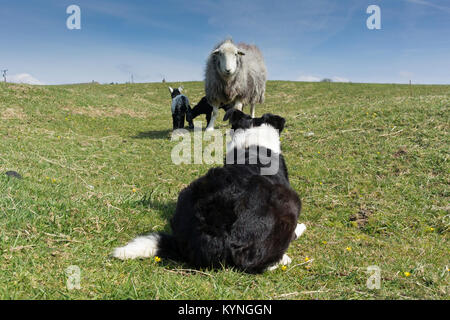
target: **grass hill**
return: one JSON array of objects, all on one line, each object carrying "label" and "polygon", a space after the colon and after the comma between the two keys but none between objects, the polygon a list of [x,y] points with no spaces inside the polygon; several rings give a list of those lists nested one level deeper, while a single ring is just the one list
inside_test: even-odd
[{"label": "grass hill", "polygon": [[[253,276],[225,268],[218,270],[196,270],[168,261],[141,260],[124,262],[108,258],[111,250],[139,234],[152,230],[169,230],[168,221],[173,213],[179,191],[208,170],[212,165],[174,165],[169,154],[176,143],[169,139],[171,128],[170,97],[167,86],[179,83],[154,84],[33,86],[0,83],[0,298],[53,299],[347,299],[449,299],[449,126],[450,86],[414,86],[390,84],[313,83],[271,81],[267,83],[266,102],[255,109],[258,116],[268,111],[286,117],[286,129],[282,134],[282,146],[293,186],[304,202],[300,219],[309,229],[287,250],[294,262],[285,269]],[[70,266],[79,266],[81,273],[80,290],[68,290],[66,269]],[[381,269],[381,289],[367,289],[367,267],[374,265]],[[199,82],[184,82],[185,91],[193,105],[203,96],[203,84]],[[10,169],[19,172],[24,178],[20,180],[2,174]],[[216,124],[218,130],[228,129],[222,112]]]}]

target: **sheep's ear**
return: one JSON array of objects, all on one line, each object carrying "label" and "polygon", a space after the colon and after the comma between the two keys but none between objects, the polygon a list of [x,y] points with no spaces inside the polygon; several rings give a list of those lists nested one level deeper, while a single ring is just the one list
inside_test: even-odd
[{"label": "sheep's ear", "polygon": [[238,50],[238,54],[243,56],[244,54],[245,56],[245,52],[244,52],[240,50]]},{"label": "sheep's ear", "polygon": [[173,88],[169,86],[168,89],[169,87],[169,92],[172,93],[173,93]]}]

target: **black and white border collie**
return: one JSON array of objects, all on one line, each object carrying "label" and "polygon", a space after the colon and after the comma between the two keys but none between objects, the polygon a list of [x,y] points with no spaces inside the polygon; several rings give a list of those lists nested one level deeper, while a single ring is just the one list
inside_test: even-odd
[{"label": "black and white border collie", "polygon": [[[203,268],[229,266],[250,273],[259,273],[276,268],[278,264],[288,264],[292,261],[285,253],[291,241],[301,235],[306,228],[304,224],[296,224],[301,208],[301,201],[290,185],[286,165],[280,150],[279,134],[284,128],[285,119],[270,113],[254,119],[238,110],[232,109],[226,113],[224,120],[229,119],[234,130],[227,147],[227,156],[224,166],[210,169],[207,174],[194,181],[179,194],[176,211],[170,222],[173,234],[155,233],[139,236],[123,247],[116,248],[113,252],[113,256],[120,259],[146,258],[156,256],[186,263],[196,268]],[[271,175],[262,174],[263,168],[272,164],[261,161],[252,161],[252,148],[265,151],[271,155],[270,159],[276,159],[279,163],[277,172]],[[229,159],[234,159],[236,154],[245,154],[245,163],[230,163]]]},{"label": "black and white border collie", "polygon": [[169,86],[169,91],[171,95],[172,101],[171,109],[173,122],[173,130],[180,129],[184,128],[185,117],[189,124],[189,128],[194,128],[192,120],[191,109],[190,105],[189,100],[186,96],[182,94],[183,87],[181,86],[178,88],[174,89]]}]

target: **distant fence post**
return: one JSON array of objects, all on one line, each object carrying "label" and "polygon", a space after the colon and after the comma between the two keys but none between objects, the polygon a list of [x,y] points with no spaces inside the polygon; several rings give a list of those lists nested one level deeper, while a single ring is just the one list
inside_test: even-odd
[{"label": "distant fence post", "polygon": [[6,78],[6,74],[8,70],[9,69],[3,69],[5,70],[0,70],[2,71],[2,75],[4,79],[5,84],[7,82]]}]

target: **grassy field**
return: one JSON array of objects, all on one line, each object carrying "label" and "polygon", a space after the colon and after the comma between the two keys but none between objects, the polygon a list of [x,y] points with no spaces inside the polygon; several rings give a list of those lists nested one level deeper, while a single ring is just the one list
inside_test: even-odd
[{"label": "grassy field", "polygon": [[[171,130],[170,97],[166,86],[180,84],[158,84],[33,86],[0,83],[0,298],[7,299],[352,299],[449,299],[449,138],[450,86],[422,86],[337,83],[310,83],[273,81],[267,83],[266,102],[256,108],[257,116],[268,111],[286,117],[286,130],[282,135],[282,145],[293,187],[304,202],[299,221],[309,226],[304,235],[290,246],[288,253],[294,261],[287,269],[256,275],[249,275],[229,269],[195,271],[169,261],[142,260],[125,262],[111,259],[108,255],[115,246],[122,245],[138,234],[151,230],[170,230],[168,222],[174,210],[178,192],[194,179],[205,173],[211,165],[173,165],[170,155],[175,143],[169,140]],[[66,269],[73,264],[81,269],[81,289],[68,291]],[[381,289],[367,289],[367,266],[377,265],[381,271]],[[193,104],[203,96],[203,83],[185,82],[185,91]],[[3,175],[8,170],[15,170],[23,176],[22,181]],[[225,130],[229,125],[217,120],[216,129]]]}]

